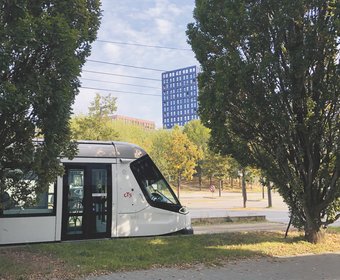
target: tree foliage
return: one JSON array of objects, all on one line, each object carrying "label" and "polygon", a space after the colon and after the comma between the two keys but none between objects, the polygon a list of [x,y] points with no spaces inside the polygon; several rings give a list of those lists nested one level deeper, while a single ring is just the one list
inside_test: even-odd
[{"label": "tree foliage", "polygon": [[117,109],[116,102],[116,97],[112,97],[111,95],[106,96],[102,96],[97,93],[94,99],[91,103],[89,107],[89,115],[87,116],[82,115],[76,116],[72,118],[71,123],[72,138],[76,140],[95,140],[112,141],[118,139],[118,133],[116,132],[116,128],[110,115],[114,113]]},{"label": "tree foliage", "polygon": [[194,173],[194,169],[196,164],[196,160],[201,157],[201,153],[198,149],[197,146],[192,143],[179,127],[175,127],[172,131],[169,139],[167,152],[166,157],[169,164],[172,168],[174,175],[178,175],[178,177],[183,177],[191,179]]},{"label": "tree foliage", "polygon": [[[0,0],[0,158],[0,186],[3,192],[6,183],[10,180],[19,180],[19,176],[10,174],[23,174],[26,170],[33,169],[40,179],[41,185],[47,187],[44,183],[55,180],[56,175],[62,172],[58,159],[59,155],[72,156],[75,150],[70,141],[69,119],[73,102],[78,91],[79,82],[78,77],[86,58],[90,53],[90,43],[94,41],[99,27],[101,13],[99,0],[81,0],[77,1],[57,0],[38,0],[34,1],[22,0]],[[32,140],[36,137],[44,137],[44,143],[34,147]],[[23,172],[10,172],[17,169]]]},{"label": "tree foliage", "polygon": [[183,131],[186,134],[190,141],[194,143],[200,152],[201,156],[197,159],[196,170],[197,168],[197,173],[199,180],[199,186],[201,190],[202,184],[202,164],[208,154],[208,144],[210,136],[210,130],[204,126],[203,125],[200,120],[193,120],[185,124]]},{"label": "tree foliage", "polygon": [[211,129],[213,147],[225,154],[232,154],[240,163],[253,164],[262,169],[269,180],[273,182],[289,206],[292,221],[295,226],[304,228],[307,240],[318,243],[321,229],[339,217],[340,203],[340,184],[339,180],[340,164],[339,145],[340,141],[339,48],[339,24],[340,6],[336,0],[256,1],[241,0],[231,1],[197,0],[194,14],[195,22],[188,25],[187,33],[194,52],[202,67],[202,72],[199,77],[200,97],[200,113],[203,123]]},{"label": "tree foliage", "polygon": [[181,181],[184,178],[188,179],[192,179],[193,174],[195,173],[195,169],[197,161],[202,156],[202,152],[198,149],[196,145],[192,143],[179,127],[176,126],[170,131],[163,133],[161,138],[156,139],[154,147],[158,147],[152,154],[153,158],[155,158],[156,162],[162,159],[160,163],[161,165],[161,170],[165,172],[167,175],[172,176],[177,179],[177,193],[179,197]]},{"label": "tree foliage", "polygon": [[208,148],[208,144],[210,136],[210,129],[209,129],[202,124],[200,120],[193,120],[187,123],[186,123],[183,129],[183,131],[187,136],[191,142],[195,144],[202,152],[206,152]]},{"label": "tree foliage", "polygon": [[153,160],[161,171],[164,176],[168,179],[173,175],[173,172],[171,167],[167,159],[167,153],[169,153],[169,144],[171,140],[171,130],[166,130],[163,129],[156,131],[152,141],[152,147],[151,145],[150,155]]},{"label": "tree foliage", "polygon": [[100,117],[79,115],[72,118],[70,123],[72,132],[72,138],[75,140],[94,140],[111,141],[118,140],[118,136],[119,137],[112,119],[108,116],[104,116]]},{"label": "tree foliage", "polygon": [[230,174],[232,166],[232,162],[233,160],[231,157],[218,154],[210,150],[209,150],[205,156],[205,158],[202,164],[203,171],[205,171],[202,173],[212,179],[213,178],[223,179],[227,178]]},{"label": "tree foliage", "polygon": [[150,129],[147,129],[143,126],[131,123],[127,123],[121,120],[114,120],[113,123],[114,128],[117,133],[117,140],[120,141],[126,142],[133,143],[141,147],[147,152],[151,152],[153,140],[156,134],[158,134],[158,131]]},{"label": "tree foliage", "polygon": [[108,96],[102,95],[101,95],[97,93],[94,99],[91,103],[89,107],[89,116],[97,117],[108,116],[115,113],[117,110],[117,98],[112,96],[111,94],[107,95]]}]

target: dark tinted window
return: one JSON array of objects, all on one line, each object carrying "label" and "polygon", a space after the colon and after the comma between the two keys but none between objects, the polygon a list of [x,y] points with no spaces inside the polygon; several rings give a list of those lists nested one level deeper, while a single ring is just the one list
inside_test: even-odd
[{"label": "dark tinted window", "polygon": [[166,209],[171,210],[178,211],[180,207],[180,203],[169,185],[160,172],[149,156],[145,156],[131,163],[131,169],[136,179],[148,201],[152,206]]},{"label": "dark tinted window", "polygon": [[113,145],[111,144],[98,144],[92,143],[94,144],[88,143],[79,143],[78,146],[78,157],[90,157],[109,158],[116,157],[115,149]]}]

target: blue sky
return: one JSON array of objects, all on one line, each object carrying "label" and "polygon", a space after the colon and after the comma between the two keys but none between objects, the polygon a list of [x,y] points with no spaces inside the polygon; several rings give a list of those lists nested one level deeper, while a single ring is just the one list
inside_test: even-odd
[{"label": "blue sky", "polygon": [[[187,42],[187,38],[185,33],[187,24],[193,21],[192,14],[194,7],[194,0],[102,0],[103,19],[98,34],[98,40],[92,44],[92,55],[87,59],[168,71],[198,64]],[[152,71],[144,69],[133,68],[87,61],[83,68],[81,83],[83,87],[87,87],[112,90],[112,95],[117,97],[118,114],[155,121],[157,127],[162,127],[161,102],[161,71]],[[103,95],[109,95],[108,91],[81,88],[74,105],[74,114],[87,114],[89,105],[97,92]],[[111,41],[125,43],[170,47],[187,50],[176,50],[107,43],[101,41]],[[111,73],[122,75],[146,78],[142,79],[92,73],[85,71],[91,71]],[[113,92],[114,90],[158,95],[160,96],[152,96]],[[91,81],[100,80],[105,82]]]}]

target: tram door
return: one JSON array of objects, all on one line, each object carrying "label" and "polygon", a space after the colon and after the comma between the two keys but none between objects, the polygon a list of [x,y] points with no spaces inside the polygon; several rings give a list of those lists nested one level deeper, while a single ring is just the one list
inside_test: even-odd
[{"label": "tram door", "polygon": [[111,237],[112,189],[111,164],[65,164],[65,174],[63,178],[63,209],[62,240],[77,239],[81,239]]}]

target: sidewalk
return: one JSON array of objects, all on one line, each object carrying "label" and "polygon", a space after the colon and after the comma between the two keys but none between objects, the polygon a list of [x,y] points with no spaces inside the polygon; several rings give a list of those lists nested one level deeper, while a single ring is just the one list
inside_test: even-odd
[{"label": "sidewalk", "polygon": [[113,273],[109,275],[94,277],[88,277],[87,280],[119,280],[123,279],[130,280],[193,280],[205,280],[209,279],[214,280],[286,280],[288,279],[293,280],[340,280],[339,263],[340,265],[340,252],[333,254],[314,255],[280,258],[263,258],[252,260],[243,260],[232,263],[224,263],[220,266],[210,267],[206,267],[201,265],[197,265],[190,269],[170,268],[160,268],[148,270],[128,272],[123,272]]}]

